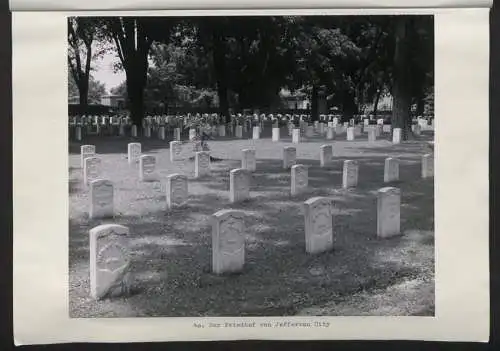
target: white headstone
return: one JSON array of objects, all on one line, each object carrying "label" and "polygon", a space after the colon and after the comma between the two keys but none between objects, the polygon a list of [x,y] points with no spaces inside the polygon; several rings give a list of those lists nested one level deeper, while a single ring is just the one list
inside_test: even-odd
[{"label": "white headstone", "polygon": [[280,141],[280,128],[272,128],[272,141],[276,142]]},{"label": "white headstone", "polygon": [[399,162],[397,159],[391,158],[386,158],[385,160],[384,175],[384,182],[387,183],[400,180],[399,179]]},{"label": "white headstone", "polygon": [[183,175],[179,174],[173,174],[168,176],[167,175],[166,188],[166,201],[167,209],[171,209],[183,206],[187,203],[188,199],[188,184],[187,177]]},{"label": "white headstone", "polygon": [[359,170],[358,162],[353,160],[345,160],[343,166],[343,188],[345,188],[356,187],[358,182],[358,168]]},{"label": "white headstone", "polygon": [[375,127],[375,134],[376,138],[380,137],[382,134],[383,130],[383,126],[378,124]]},{"label": "white headstone", "polygon": [[256,170],[256,150],[254,149],[243,149],[242,152],[242,163],[241,168],[249,171],[252,172]]},{"label": "white headstone", "polygon": [[283,148],[283,168],[286,169],[290,168],[294,165],[296,164],[296,148],[294,147],[289,146]]},{"label": "white headstone", "polygon": [[426,154],[422,156],[422,178],[426,178],[433,177],[434,175],[434,162],[433,155],[431,154]]},{"label": "white headstone", "polygon": [[89,157],[85,158],[84,163],[84,170],[83,174],[84,178],[84,185],[88,186],[90,182],[99,178],[101,174],[101,160],[99,157],[91,156],[93,157]]},{"label": "white headstone", "polygon": [[255,140],[260,139],[260,127],[258,126],[254,126],[253,129],[253,139]]},{"label": "white headstone", "polygon": [[399,144],[401,141],[401,128],[394,128],[393,131],[393,144]]},{"label": "white headstone", "polygon": [[160,126],[158,130],[158,136],[160,140],[165,140],[165,128],[164,126]]},{"label": "white headstone", "polygon": [[189,130],[189,140],[192,141],[196,136],[196,130],[197,129],[191,128]]},{"label": "white headstone", "polygon": [[332,126],[328,126],[330,127],[327,127],[326,139],[328,140],[332,140],[335,139],[335,128]]},{"label": "white headstone", "polygon": [[340,125],[339,123],[337,126],[336,124],[335,130],[335,134],[339,134],[339,135],[343,133],[344,133],[345,129],[344,130],[344,126]]},{"label": "white headstone", "polygon": [[151,128],[150,126],[146,126],[144,129],[144,135],[146,138],[150,138],[151,136]]},{"label": "white headstone", "polygon": [[114,297],[128,294],[130,287],[130,270],[129,272],[130,260],[128,242],[129,229],[125,226],[114,224],[105,224],[92,228],[89,232],[90,266],[90,289],[91,297],[95,299],[101,299],[107,297]]},{"label": "white headstone", "polygon": [[348,127],[347,130],[347,140],[349,141],[353,141],[355,139],[354,128],[355,127]]},{"label": "white headstone", "polygon": [[383,133],[390,133],[391,131],[391,125],[386,125],[384,124],[382,128]]},{"label": "white headstone", "polygon": [[85,158],[91,157],[95,155],[96,151],[96,147],[93,145],[83,145],[80,147],[81,153],[81,165],[82,169],[84,166],[84,162]]},{"label": "white headstone", "polygon": [[218,135],[222,137],[225,137],[226,133],[226,126],[224,125],[219,125],[218,128]]},{"label": "white headstone", "polygon": [[323,123],[319,123],[318,130],[320,135],[323,136],[325,133],[325,124]]},{"label": "white headstone", "polygon": [[235,137],[238,138],[242,138],[243,136],[243,127],[241,125],[237,125],[235,128]]},{"label": "white headstone", "polygon": [[377,194],[377,236],[383,238],[389,237],[400,234],[400,192],[399,188],[387,187],[379,190]]},{"label": "white headstone", "polygon": [[195,177],[198,178],[202,177],[206,175],[210,174],[210,153],[206,151],[195,152]]},{"label": "white headstone", "polygon": [[76,126],[75,131],[75,138],[77,141],[81,141],[82,139],[82,130],[81,126]]},{"label": "white headstone", "polygon": [[325,167],[331,164],[332,163],[333,153],[333,149],[332,145],[322,145],[320,148],[320,165],[321,167]]},{"label": "white headstone", "polygon": [[295,165],[291,167],[291,195],[294,196],[299,194],[308,188],[308,168],[306,165],[302,165],[298,164],[300,165]]},{"label": "white headstone", "polygon": [[181,139],[181,129],[179,128],[174,128],[174,141],[180,141]]},{"label": "white headstone", "polygon": [[182,151],[182,142],[180,141],[172,141],[168,144],[170,144],[170,158],[171,162],[178,161],[182,159],[181,157]]},{"label": "white headstone", "polygon": [[133,137],[137,137],[137,127],[136,125],[132,125],[131,130],[131,136]]},{"label": "white headstone", "polygon": [[333,247],[333,225],[332,200],[324,197],[315,197],[304,202],[305,235],[306,253],[315,254],[331,250]]},{"label": "white headstone", "polygon": [[250,175],[249,171],[239,168],[241,169],[234,169],[230,171],[230,202],[233,203],[243,201],[249,198],[250,179]]},{"label": "white headstone", "polygon": [[413,133],[418,136],[422,135],[421,134],[421,126],[419,124],[415,124],[417,125],[414,125]]},{"label": "white headstone", "polygon": [[89,205],[89,218],[94,219],[99,218],[114,217],[114,193],[113,184],[109,180],[101,179],[97,179],[90,182]]},{"label": "white headstone", "polygon": [[139,159],[141,155],[141,144],[139,143],[129,143],[128,146],[128,163],[130,164],[134,164],[139,161]]},{"label": "white headstone", "polygon": [[362,127],[358,125],[357,124],[354,128],[354,135],[357,136],[361,136],[362,132],[362,128],[361,130]]},{"label": "white headstone", "polygon": [[242,271],[245,259],[245,241],[243,213],[241,211],[229,210],[222,210],[212,215],[212,269],[215,274],[232,273]]},{"label": "white headstone", "polygon": [[305,134],[307,138],[310,138],[314,136],[314,127],[312,126],[308,126],[307,125]]},{"label": "white headstone", "polygon": [[369,119],[364,119],[364,125],[367,126],[369,125]]},{"label": "white headstone", "polygon": [[126,132],[125,134],[125,126],[124,124],[120,124],[119,127],[119,136],[125,136]]},{"label": "white headstone", "polygon": [[375,142],[376,140],[376,130],[375,128],[372,128],[368,129],[368,141],[371,142]]},{"label": "white headstone", "polygon": [[298,128],[294,128],[292,132],[292,143],[297,144],[301,143],[300,142],[300,134],[301,130]]},{"label": "white headstone", "polygon": [[156,164],[156,160],[155,156],[149,155],[142,155],[139,160],[139,177],[141,181],[151,181],[155,179],[154,176],[155,168]]}]

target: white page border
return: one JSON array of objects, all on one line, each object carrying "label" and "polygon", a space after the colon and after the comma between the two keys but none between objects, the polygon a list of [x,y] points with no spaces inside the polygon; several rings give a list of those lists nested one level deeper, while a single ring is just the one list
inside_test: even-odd
[{"label": "white page border", "polygon": [[[16,344],[75,342],[104,342],[267,339],[276,340],[386,340],[408,340],[488,341],[489,333],[489,222],[488,140],[489,48],[489,9],[448,10],[384,10],[383,14],[418,13],[435,13],[436,73],[435,103],[436,121],[435,209],[436,269],[436,317],[292,317],[285,320],[328,320],[332,325],[327,329],[274,328],[261,329],[194,329],[193,318],[70,319],[68,313],[68,201],[66,13],[13,13],[13,59],[14,241],[14,328]],[[371,10],[347,11],[319,10],[318,14],[381,14]],[[283,319],[282,318],[222,318],[231,321],[251,320],[258,321]],[[148,14],[159,16],[173,13],[156,11]],[[233,11],[234,14],[256,14],[243,11]],[[221,318],[202,318],[205,322]]]}]

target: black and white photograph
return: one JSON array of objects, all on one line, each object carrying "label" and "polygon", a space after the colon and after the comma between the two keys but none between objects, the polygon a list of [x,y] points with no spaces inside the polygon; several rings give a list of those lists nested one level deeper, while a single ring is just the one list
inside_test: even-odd
[{"label": "black and white photograph", "polygon": [[435,316],[434,163],[434,15],[379,15],[143,16],[67,17],[69,257],[68,266],[69,318],[183,317],[400,316]]}]

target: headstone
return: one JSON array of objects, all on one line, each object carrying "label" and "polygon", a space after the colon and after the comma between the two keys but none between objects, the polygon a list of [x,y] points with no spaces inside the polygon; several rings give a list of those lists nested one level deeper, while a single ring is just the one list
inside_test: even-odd
[{"label": "headstone", "polygon": [[371,142],[375,142],[376,140],[376,130],[375,128],[372,128],[368,129],[368,141]]},{"label": "headstone", "polygon": [[333,153],[333,149],[332,145],[322,145],[320,148],[320,165],[321,167],[325,167],[331,164],[332,163]]},{"label": "headstone", "polygon": [[81,126],[76,126],[75,131],[75,138],[77,141],[81,141],[82,139],[82,130]]},{"label": "headstone", "polygon": [[334,127],[330,126],[328,127],[327,128],[326,138],[327,140],[331,140],[335,139],[335,131]]},{"label": "headstone", "polygon": [[95,145],[83,145],[80,147],[81,153],[81,166],[83,169],[84,165],[84,161],[86,158],[94,156],[96,152],[96,148]]},{"label": "headstone", "polygon": [[358,125],[354,127],[354,134],[357,138],[357,136],[361,136],[362,132],[361,131],[361,126]]},{"label": "headstone", "polygon": [[158,136],[160,140],[165,140],[165,128],[164,126],[160,126],[158,130]]},{"label": "headstone", "polygon": [[353,160],[345,160],[343,166],[343,188],[345,189],[353,187],[356,187],[358,182],[358,168],[359,170],[358,162]]},{"label": "headstone", "polygon": [[301,130],[298,128],[294,128],[292,132],[292,143],[297,144],[301,143],[300,142],[300,134]]},{"label": "headstone", "polygon": [[384,175],[384,182],[387,183],[400,180],[399,179],[399,162],[397,159],[391,158],[386,158],[385,160]]},{"label": "headstone", "polygon": [[230,171],[230,202],[233,203],[243,201],[249,198],[250,179],[250,175],[249,171],[241,168],[239,169],[234,169]]},{"label": "headstone", "polygon": [[335,134],[341,135],[340,134],[344,133],[344,126],[343,126],[339,124],[340,125],[336,125],[335,130]]},{"label": "headstone", "polygon": [[150,138],[151,136],[151,128],[150,126],[146,126],[144,129],[144,135],[146,138]]},{"label": "headstone", "polygon": [[154,180],[154,175],[156,163],[156,159],[154,156],[150,155],[141,155],[139,161],[139,177],[141,181],[150,181]]},{"label": "headstone", "polygon": [[246,170],[252,172],[256,170],[256,150],[254,149],[243,149],[242,152],[242,164],[241,168]]},{"label": "headstone", "polygon": [[347,140],[349,141],[353,141],[355,137],[354,131],[354,127],[348,127],[347,130]]},{"label": "headstone", "polygon": [[375,127],[375,134],[376,138],[380,137],[382,134],[383,130],[383,126],[378,124]]},{"label": "headstone", "polygon": [[272,128],[272,141],[276,142],[280,141],[280,128]]},{"label": "headstone", "polygon": [[384,124],[384,119],[382,118],[378,119],[377,120],[377,125],[379,125],[383,126]]},{"label": "headstone", "polygon": [[391,125],[383,125],[382,131],[384,132],[382,133],[390,133],[391,131]]},{"label": "headstone", "polygon": [[364,125],[367,126],[369,125],[369,119],[364,119]]},{"label": "headstone", "polygon": [[306,165],[302,165],[298,164],[300,165],[295,165],[291,167],[291,195],[294,196],[299,194],[306,190],[308,186],[308,168]]},{"label": "headstone", "polygon": [[128,163],[130,164],[134,164],[139,161],[139,159],[141,155],[141,144],[139,143],[129,143],[128,146]]},{"label": "headstone", "polygon": [[401,128],[394,128],[393,131],[393,144],[399,144],[401,141]]},{"label": "headstone", "polygon": [[171,162],[177,161],[181,160],[182,148],[182,142],[180,141],[172,141],[168,144],[170,144],[170,158]]},{"label": "headstone", "polygon": [[321,122],[320,124],[319,122],[319,129],[318,127],[319,133],[322,136],[324,136],[325,132],[325,124]]},{"label": "headstone", "polygon": [[253,139],[255,140],[260,139],[260,127],[258,126],[254,126],[253,129]]},{"label": "headstone", "polygon": [[387,187],[379,190],[377,194],[377,236],[381,238],[385,238],[400,234],[400,192],[399,188]]},{"label": "headstone", "polygon": [[241,125],[237,125],[235,128],[235,137],[238,138],[242,138],[243,136],[243,127]]},{"label": "headstone", "polygon": [[180,141],[181,139],[181,129],[179,128],[174,128],[174,141]]},{"label": "headstone", "polygon": [[129,272],[130,260],[128,242],[129,229],[125,226],[114,224],[105,224],[92,228],[89,232],[90,270],[90,289],[91,297],[95,299],[101,299],[107,297],[114,297],[124,295],[129,293],[130,285],[130,270]]},{"label": "headstone", "polygon": [[331,250],[333,247],[333,225],[332,200],[324,197],[314,197],[304,202],[305,235],[306,253],[315,254]]},{"label": "headstone", "polygon": [[183,175],[179,174],[174,174],[167,176],[166,187],[166,201],[167,209],[171,209],[184,206],[188,200],[188,184],[187,177]]},{"label": "headstone", "polygon": [[415,124],[417,125],[414,125],[413,133],[417,136],[420,136],[421,134],[421,126],[419,124]]},{"label": "headstone", "polygon": [[232,273],[242,271],[245,259],[245,241],[243,213],[241,211],[229,210],[221,210],[212,215],[212,269],[215,274]]},{"label": "headstone", "polygon": [[137,127],[136,125],[132,125],[131,130],[131,136],[133,137],[137,137]]},{"label": "headstone", "polygon": [[114,194],[113,185],[111,181],[103,179],[97,179],[90,182],[90,191],[89,198],[90,202],[89,207],[89,218],[93,219],[110,217],[114,217]]},{"label": "headstone", "polygon": [[433,155],[431,154],[426,154],[422,156],[422,178],[426,178],[433,177],[434,175],[434,162]]},{"label": "headstone", "polygon": [[225,137],[226,133],[226,126],[224,125],[219,125],[218,128],[218,135],[221,137]]},{"label": "headstone", "polygon": [[195,177],[198,178],[202,177],[206,175],[210,174],[210,153],[206,151],[195,152]]},{"label": "headstone", "polygon": [[197,129],[191,128],[189,130],[189,140],[192,141],[196,136],[196,130]]},{"label": "headstone", "polygon": [[89,185],[90,182],[99,178],[101,174],[101,160],[99,157],[91,156],[93,157],[89,157],[85,158],[84,163],[84,184],[85,186]]},{"label": "headstone", "polygon": [[305,133],[307,138],[309,138],[313,137],[314,133],[314,127],[312,126],[307,126],[306,129],[306,133]]},{"label": "headstone", "polygon": [[120,124],[119,127],[119,136],[125,136],[125,126],[124,124]]},{"label": "headstone", "polygon": [[296,164],[296,148],[294,147],[289,146],[283,148],[283,168],[286,169],[290,168],[294,165]]}]

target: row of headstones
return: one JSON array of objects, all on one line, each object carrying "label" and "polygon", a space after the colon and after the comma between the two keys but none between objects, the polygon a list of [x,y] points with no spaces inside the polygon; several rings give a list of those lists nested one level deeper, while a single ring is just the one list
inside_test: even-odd
[{"label": "row of headstones", "polygon": [[[130,288],[130,254],[128,244],[129,228],[115,224],[106,224],[97,226],[90,230],[90,286],[91,296],[96,299],[126,294]],[[245,229],[244,214],[240,211],[228,209],[219,211],[212,215],[212,271],[216,274],[239,272],[243,270],[245,262]],[[334,240],[333,219],[333,200],[325,197],[314,197],[304,202],[305,250],[307,254],[318,254],[332,249]],[[400,214],[401,196],[400,189],[392,187],[386,187],[379,190],[377,194],[377,236],[382,239],[400,234]]]},{"label": "row of headstones", "polygon": [[[83,164],[84,184],[90,186],[89,218],[114,217],[113,183],[105,179],[99,179],[101,164],[100,158],[95,156],[95,145],[84,145],[82,149],[81,159]],[[229,198],[232,203],[242,201],[250,197],[250,173],[256,171],[256,149],[242,149],[242,168],[230,170],[230,183]],[[296,148],[289,146],[283,148],[283,155],[282,164],[284,169],[291,169],[291,194],[296,195],[308,188],[308,166],[296,164]],[[186,175],[174,174],[167,177],[167,190],[166,199],[168,209],[185,205],[188,197],[188,183]],[[128,146],[128,160],[130,165],[139,162],[139,177],[141,181],[155,180],[154,174],[156,162],[155,156],[141,154],[141,144],[131,142]],[[358,161],[346,160],[343,165],[342,187],[347,188],[356,187],[358,182]],[[210,174],[210,153],[205,151],[195,152],[195,178],[199,178]],[[399,161],[394,158],[386,158],[384,172],[384,182],[388,183],[399,180]],[[320,166],[325,167],[333,163],[333,149],[331,145],[322,145],[320,149]],[[432,154],[422,155],[422,178],[427,178],[433,176],[433,161]]]}]

